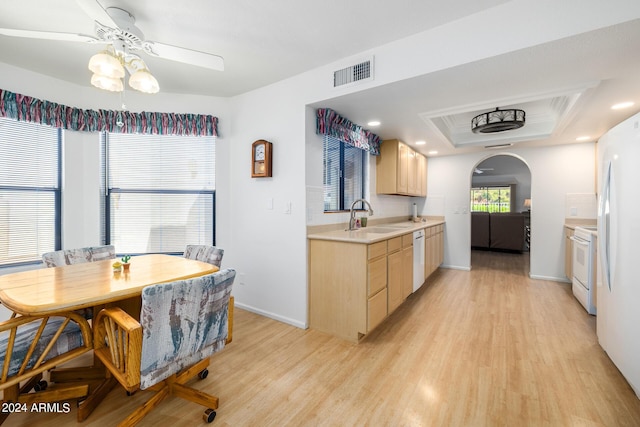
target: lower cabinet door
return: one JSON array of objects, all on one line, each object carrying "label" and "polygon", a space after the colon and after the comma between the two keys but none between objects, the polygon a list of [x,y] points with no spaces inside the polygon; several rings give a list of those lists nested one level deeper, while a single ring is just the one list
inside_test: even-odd
[{"label": "lower cabinet door", "polygon": [[387,315],[387,289],[386,287],[379,292],[368,299],[367,333],[369,333],[385,319]]}]

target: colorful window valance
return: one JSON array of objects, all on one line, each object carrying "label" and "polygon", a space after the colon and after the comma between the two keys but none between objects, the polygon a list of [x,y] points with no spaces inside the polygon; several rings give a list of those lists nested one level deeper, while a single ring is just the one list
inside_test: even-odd
[{"label": "colorful window valance", "polygon": [[137,113],[126,111],[80,109],[42,100],[0,89],[0,116],[17,120],[41,124],[75,131],[125,133],[165,135],[218,136],[217,124],[218,118],[210,115],[148,112]]},{"label": "colorful window valance", "polygon": [[333,110],[326,108],[317,109],[317,125],[316,134],[329,135],[357,148],[367,151],[373,155],[380,155],[380,148],[381,138],[369,131],[341,116]]}]

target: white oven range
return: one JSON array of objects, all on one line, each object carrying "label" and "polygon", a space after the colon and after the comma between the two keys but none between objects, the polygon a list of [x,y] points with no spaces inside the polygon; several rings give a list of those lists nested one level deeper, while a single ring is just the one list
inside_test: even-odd
[{"label": "white oven range", "polygon": [[596,252],[596,227],[584,226],[576,226],[573,238],[573,267],[572,290],[574,295],[586,310],[589,314],[596,315],[596,279],[595,274]]}]

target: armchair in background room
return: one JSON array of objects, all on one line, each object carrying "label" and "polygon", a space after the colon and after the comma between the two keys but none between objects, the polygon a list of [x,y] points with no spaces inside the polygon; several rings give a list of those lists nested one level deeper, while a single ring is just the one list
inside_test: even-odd
[{"label": "armchair in background room", "polygon": [[205,421],[211,422],[215,416],[215,410],[218,406],[218,398],[186,386],[186,382],[197,374],[203,380],[208,373],[209,357],[224,348],[228,332],[228,306],[232,286],[236,273],[234,269],[227,269],[201,277],[145,287],[142,292],[142,307],[139,323],[118,307],[104,308],[97,316],[94,328],[95,353],[121,385],[129,392],[148,389],[157,393],[119,425],[135,425],[168,395],[173,395],[187,399],[207,407],[204,416]]},{"label": "armchair in background room", "polygon": [[[52,316],[20,316],[15,314],[9,319],[0,323],[0,390],[3,394],[3,402],[23,403],[30,407],[33,403],[48,402],[58,402],[83,398],[89,393],[89,384],[70,383],[57,384],[48,389],[48,383],[42,379],[44,372],[73,359],[92,349],[92,336],[90,326],[82,316],[70,312]],[[0,415],[0,425],[9,416],[10,412],[2,411]]]}]

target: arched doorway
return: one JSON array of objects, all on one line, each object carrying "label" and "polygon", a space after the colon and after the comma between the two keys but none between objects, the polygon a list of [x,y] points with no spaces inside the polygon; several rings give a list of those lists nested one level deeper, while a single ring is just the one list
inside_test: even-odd
[{"label": "arched doorway", "polygon": [[498,252],[520,254],[525,257],[527,267],[530,252],[531,196],[531,184],[532,178],[530,169],[526,162],[521,157],[511,154],[497,154],[486,157],[475,165],[470,174],[471,248],[472,252],[471,261],[472,269],[476,251]]}]

